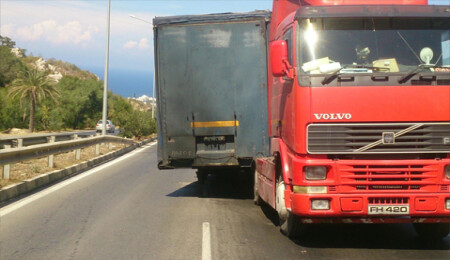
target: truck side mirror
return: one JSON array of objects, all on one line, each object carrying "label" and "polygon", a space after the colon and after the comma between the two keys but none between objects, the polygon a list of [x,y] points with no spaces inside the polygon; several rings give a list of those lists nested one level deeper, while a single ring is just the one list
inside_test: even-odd
[{"label": "truck side mirror", "polygon": [[271,42],[269,46],[270,56],[271,67],[273,76],[278,77],[282,77],[287,75],[288,71],[288,65],[287,67],[288,61],[288,53],[287,42],[283,40],[278,40]]}]

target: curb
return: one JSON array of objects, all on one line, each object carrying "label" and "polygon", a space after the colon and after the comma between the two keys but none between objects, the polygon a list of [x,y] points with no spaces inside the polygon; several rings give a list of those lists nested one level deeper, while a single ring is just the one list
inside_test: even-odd
[{"label": "curb", "polygon": [[151,142],[157,138],[150,138],[141,142],[135,143],[127,147],[121,149],[93,159],[62,169],[47,173],[42,174],[31,179],[15,184],[8,186],[0,190],[0,203],[1,203],[34,190],[62,179],[64,178],[73,176],[89,168],[92,168],[108,160],[119,157],[137,148],[147,144]]}]

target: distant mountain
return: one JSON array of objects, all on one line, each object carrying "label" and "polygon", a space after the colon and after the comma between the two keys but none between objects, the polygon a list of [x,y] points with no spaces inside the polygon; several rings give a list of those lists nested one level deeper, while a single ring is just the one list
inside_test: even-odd
[{"label": "distant mountain", "polygon": [[81,79],[94,79],[99,81],[101,79],[96,75],[87,70],[83,70],[79,68],[75,65],[70,63],[59,60],[53,59],[46,60],[42,57],[30,56],[25,56],[24,52],[19,48],[11,48],[11,53],[15,55],[17,58],[41,71],[44,71],[48,73],[48,77],[52,79],[56,82],[58,82],[65,76],[70,76],[75,77]]}]

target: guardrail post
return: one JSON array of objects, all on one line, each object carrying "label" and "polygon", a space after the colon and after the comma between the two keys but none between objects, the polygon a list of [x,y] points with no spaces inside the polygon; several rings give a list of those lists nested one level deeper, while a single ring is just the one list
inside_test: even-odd
[{"label": "guardrail post", "polygon": [[[8,164],[4,165],[3,166],[3,171],[2,178],[5,179],[10,179],[10,165]],[[11,145],[4,145],[4,149],[7,149],[11,148]]]},{"label": "guardrail post", "polygon": [[[100,154],[100,145],[97,143],[95,147],[95,154],[98,155]],[[91,137],[99,136],[99,133],[94,134],[96,135],[91,135]]]},{"label": "guardrail post", "polygon": [[17,148],[23,147],[23,139],[21,138],[17,139],[12,141],[13,146],[11,147],[19,147]]},{"label": "guardrail post", "polygon": [[[80,160],[81,158],[81,149],[76,149],[75,152],[75,160]],[[78,139],[78,135],[76,134],[74,134],[73,137],[74,140],[77,140]]]},{"label": "guardrail post", "polygon": [[[49,155],[48,158],[48,167],[50,168],[54,168],[54,155],[52,154],[53,155]],[[56,138],[55,136],[52,136],[47,138],[49,143],[51,143],[55,142]]]},{"label": "guardrail post", "polygon": [[[103,142],[99,144],[102,146],[104,146],[106,144]],[[97,133],[97,136],[101,136],[102,134],[101,133]]]}]

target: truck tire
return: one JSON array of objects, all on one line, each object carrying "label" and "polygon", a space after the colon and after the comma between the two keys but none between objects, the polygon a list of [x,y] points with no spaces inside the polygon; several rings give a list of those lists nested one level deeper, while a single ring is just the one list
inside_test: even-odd
[{"label": "truck tire", "polygon": [[276,208],[279,217],[280,231],[288,237],[291,238],[297,238],[305,234],[306,226],[301,221],[299,217],[295,215],[289,210],[286,208],[284,198],[285,185],[282,176],[279,176],[277,180],[276,187],[276,198],[275,200]]},{"label": "truck tire", "polygon": [[439,240],[448,236],[450,232],[450,223],[414,223],[413,225],[416,232],[420,237],[427,239]]},{"label": "truck tire", "polygon": [[257,205],[261,205],[263,201],[259,195],[258,184],[259,184],[258,177],[258,173],[256,169],[256,167],[254,167],[254,179],[253,184],[254,200],[254,204]]}]

